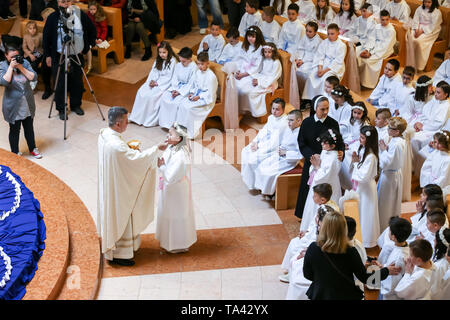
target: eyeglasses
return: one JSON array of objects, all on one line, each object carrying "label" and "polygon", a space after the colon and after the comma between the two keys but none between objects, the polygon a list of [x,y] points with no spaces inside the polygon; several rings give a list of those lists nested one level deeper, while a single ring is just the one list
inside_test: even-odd
[{"label": "eyeglasses", "polygon": [[399,130],[396,128],[388,127],[388,129],[393,130]]}]

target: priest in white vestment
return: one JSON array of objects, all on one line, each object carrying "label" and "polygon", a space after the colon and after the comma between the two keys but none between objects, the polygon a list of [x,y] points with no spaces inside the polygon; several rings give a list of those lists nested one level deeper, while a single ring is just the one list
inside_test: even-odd
[{"label": "priest in white vestment", "polygon": [[139,235],[153,220],[154,216],[155,172],[158,156],[168,146],[164,143],[142,151],[133,149],[124,141],[121,135],[127,128],[128,120],[128,111],[121,107],[112,107],[108,113],[109,127],[101,130],[98,140],[98,208],[97,231],[101,237],[101,250],[107,260],[120,265],[127,266],[134,265],[133,257],[140,245],[140,239]]}]

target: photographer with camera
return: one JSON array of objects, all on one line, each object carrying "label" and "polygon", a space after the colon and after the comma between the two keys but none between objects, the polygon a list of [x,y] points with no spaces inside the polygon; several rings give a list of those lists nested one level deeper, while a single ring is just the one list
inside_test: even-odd
[{"label": "photographer with camera", "polygon": [[[71,0],[58,0],[58,10],[48,16],[44,27],[43,36],[43,47],[47,65],[52,68],[53,77],[56,82],[56,76],[59,68],[59,75],[55,95],[56,110],[58,110],[60,119],[64,121],[65,93],[64,77],[65,69],[64,59],[60,65],[61,55],[64,55],[63,48],[65,43],[69,45],[68,49],[69,63],[67,77],[68,82],[67,89],[70,93],[70,109],[78,115],[84,115],[84,111],[81,109],[82,97],[84,91],[83,80],[83,72],[84,60],[83,55],[89,51],[90,47],[95,45],[96,35],[96,29],[94,25],[87,15],[76,6],[73,6]],[[78,64],[76,56],[80,59],[81,65]]]},{"label": "photographer with camera", "polygon": [[0,85],[5,87],[2,104],[2,109],[4,118],[10,125],[9,138],[11,152],[19,154],[19,140],[21,124],[23,127],[25,136],[28,146],[31,155],[38,159],[43,158],[36,146],[35,142],[33,124],[33,120],[35,113],[35,104],[33,92],[29,83],[37,79],[37,74],[32,68],[29,62],[20,54],[18,49],[9,45],[5,45],[5,52],[6,60],[0,62]]}]

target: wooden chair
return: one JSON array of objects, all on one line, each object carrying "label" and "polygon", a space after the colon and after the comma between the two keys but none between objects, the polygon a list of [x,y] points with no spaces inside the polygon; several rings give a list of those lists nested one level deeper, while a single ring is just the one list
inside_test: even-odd
[{"label": "wooden chair", "polygon": [[[217,78],[218,82],[218,92],[216,102],[213,108],[209,114],[207,118],[215,117],[219,117],[223,126],[225,123],[225,107],[224,107],[226,84],[226,77],[227,77],[226,73],[222,71],[222,65],[210,61],[210,66],[211,71],[213,71]],[[202,126],[202,130],[201,137],[206,129],[205,121]]]},{"label": "wooden chair", "polygon": [[356,239],[362,242],[361,224],[360,220],[360,216],[359,212],[358,203],[356,200],[348,200],[344,202],[344,212],[345,216],[348,216],[353,218],[356,222],[356,233],[354,237],[354,239]]}]

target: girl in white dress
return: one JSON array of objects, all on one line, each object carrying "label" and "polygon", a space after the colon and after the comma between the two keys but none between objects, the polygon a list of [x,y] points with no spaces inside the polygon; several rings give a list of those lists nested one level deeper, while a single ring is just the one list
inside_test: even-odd
[{"label": "girl in white dress", "polygon": [[378,237],[380,234],[380,229],[378,207],[376,182],[376,178],[379,174],[378,145],[378,141],[377,130],[372,126],[362,126],[360,133],[360,146],[357,154],[355,151],[352,156],[352,162],[351,166],[353,189],[360,195],[359,208],[363,244],[365,248],[370,248],[376,246]]},{"label": "girl in white dress", "polygon": [[413,41],[415,56],[415,62],[417,70],[421,71],[424,69],[430,54],[432,46],[438,37],[441,29],[442,17],[441,11],[439,9],[438,0],[423,0],[423,5],[418,7],[415,12],[412,23],[411,34]]},{"label": "girl in white dress", "polygon": [[411,94],[406,100],[404,106],[404,112],[402,116],[408,123],[408,130],[414,130],[414,124],[421,118],[422,114],[423,106],[432,99],[433,95],[433,88],[432,84],[433,80],[429,77],[425,75],[421,75],[418,79],[416,83],[415,90],[414,94]]},{"label": "girl in white dress", "polygon": [[314,3],[310,0],[300,0],[296,2],[299,7],[299,12],[298,19],[301,23],[305,25],[310,21],[314,20],[315,11],[315,7]]},{"label": "girl in white dress", "polygon": [[263,58],[258,71],[248,76],[243,78],[239,81],[236,81],[236,85],[239,93],[239,108],[240,113],[244,113],[250,111],[253,117],[260,117],[267,114],[267,109],[265,99],[267,93],[276,91],[278,85],[278,81],[282,73],[282,68],[278,51],[274,43],[265,43],[260,51],[260,54]]},{"label": "girl in white dress", "polygon": [[450,132],[445,130],[433,134],[433,147],[435,150],[429,154],[422,167],[420,174],[420,186],[423,187],[428,184],[436,184],[443,188],[444,188],[450,184],[450,156],[449,152],[450,140]]},{"label": "girl in white dress", "polygon": [[339,31],[340,35],[346,35],[346,33],[353,29],[353,25],[357,17],[355,9],[355,4],[354,0],[342,0],[340,4],[340,9],[338,13],[335,17],[333,21],[335,23],[339,26]]},{"label": "girl in white dress", "polygon": [[338,159],[338,150],[343,143],[340,133],[333,130],[334,129],[329,129],[320,136],[320,138],[322,149],[320,156],[314,155],[311,158],[310,174],[308,183],[310,187],[304,209],[300,227],[300,231],[306,231],[314,217],[314,213],[317,212],[317,206],[313,198],[314,195],[313,186],[323,183],[327,183],[331,185],[333,194],[332,192],[331,200],[337,203],[341,196],[341,188],[339,180],[339,174],[341,163]]},{"label": "girl in white dress", "polygon": [[[345,86],[341,85],[336,85],[331,92],[331,96],[334,101],[329,110],[328,116],[329,116],[338,122],[341,134],[344,135],[348,131],[346,127],[347,127],[352,116],[352,106],[354,103],[353,98],[349,90]],[[358,135],[357,139],[359,139],[359,129],[358,131]],[[344,143],[346,138],[343,135]]]},{"label": "girl in white dress", "polygon": [[270,6],[271,6],[275,9],[276,13],[276,15],[279,15],[284,17],[287,18],[287,9],[290,3],[291,3],[290,0],[270,0]]},{"label": "girl in white dress", "polygon": [[192,194],[191,179],[191,157],[188,144],[187,129],[175,123],[169,130],[167,141],[169,146],[164,152],[162,157],[158,159],[158,165],[161,175],[159,183],[160,193],[157,212],[157,219],[155,236],[160,242],[160,246],[167,251],[173,253],[186,252],[197,240]]},{"label": "girl in white dress", "polygon": [[442,227],[440,231],[436,234],[435,247],[433,259],[433,262],[436,268],[436,269],[431,281],[431,300],[450,300],[450,240],[450,229]]},{"label": "girl in white dress", "polygon": [[154,63],[146,81],[138,90],[131,114],[130,115],[129,120],[137,124],[147,127],[156,126],[158,123],[158,117],[161,97],[166,90],[170,87],[173,74],[178,58],[174,53],[169,43],[163,40],[159,45],[158,50],[158,55]]},{"label": "girl in white dress", "polygon": [[328,0],[318,0],[315,9],[316,9],[316,13],[315,20],[318,24],[319,26],[319,30],[323,31],[327,30],[328,25],[332,22],[336,14],[335,13],[333,9],[330,5]]}]

